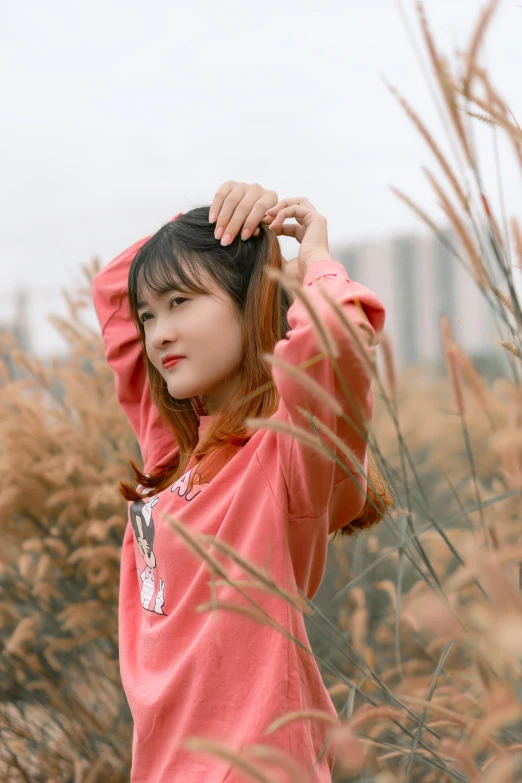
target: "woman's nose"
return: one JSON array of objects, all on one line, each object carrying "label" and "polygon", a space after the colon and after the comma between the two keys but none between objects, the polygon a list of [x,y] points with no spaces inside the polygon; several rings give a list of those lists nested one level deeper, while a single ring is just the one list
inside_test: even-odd
[{"label": "woman's nose", "polygon": [[167,320],[162,320],[158,318],[156,322],[154,331],[151,342],[154,348],[159,350],[168,343],[175,342],[177,338],[174,330],[172,324],[168,324]]}]

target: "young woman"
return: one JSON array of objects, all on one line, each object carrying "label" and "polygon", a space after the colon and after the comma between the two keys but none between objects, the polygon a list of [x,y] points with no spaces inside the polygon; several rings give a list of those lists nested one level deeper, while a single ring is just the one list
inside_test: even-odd
[{"label": "young woman", "polygon": [[[274,746],[287,752],[306,772],[312,770],[330,729],[325,723],[309,719],[292,722],[265,736],[265,729],[278,717],[294,710],[313,708],[337,715],[311,652],[301,612],[281,597],[257,588],[248,593],[299,645],[271,624],[264,624],[237,610],[197,611],[213,599],[208,567],[182,540],[166,517],[228,544],[257,568],[267,569],[280,587],[297,595],[297,585],[311,599],[318,590],[325,566],[329,533],[365,527],[378,521],[391,501],[367,455],[366,438],[373,407],[371,378],[351,337],[318,288],[319,281],[356,326],[372,352],[384,325],[385,310],[376,295],[348,277],[344,267],[330,257],[326,221],[304,197],[283,200],[256,184],[228,182],[219,188],[210,207],[197,208],[174,218],[151,237],[134,244],[98,273],[94,281],[94,301],[104,340],[107,360],[114,370],[117,396],[136,434],[143,458],[143,471],[133,465],[137,486],[122,481],[121,491],[129,503],[129,521],[122,547],[119,611],[120,670],[134,722],[131,783],[239,783],[248,780],[229,763],[183,746],[184,739],[195,736],[215,739],[235,750],[254,743]],[[279,361],[301,366],[322,352],[309,310],[264,270],[285,268],[277,236],[294,236],[300,244],[299,257],[287,263],[285,273],[299,280],[310,303],[327,325],[340,351],[337,361],[349,393],[347,397],[328,357],[310,362],[304,372],[339,402],[338,412],[286,370]],[[283,431],[244,425],[248,418],[267,418],[314,432],[298,405],[326,424],[347,444],[370,477],[344,468]],[[319,783],[330,781],[335,749],[329,743],[309,780]],[[214,586],[216,600],[250,606],[238,590],[225,582]],[[225,566],[231,579],[253,579],[230,558]],[[344,464],[347,458],[330,442]]]}]

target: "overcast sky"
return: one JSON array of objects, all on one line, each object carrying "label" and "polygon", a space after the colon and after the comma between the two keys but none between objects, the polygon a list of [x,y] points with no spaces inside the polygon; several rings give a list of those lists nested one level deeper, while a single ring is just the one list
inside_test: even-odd
[{"label": "overcast sky", "polygon": [[[209,202],[218,186],[226,179],[257,181],[284,197],[306,195],[327,218],[332,244],[422,227],[388,189],[391,183],[405,190],[430,209],[436,206],[420,167],[433,161],[381,80],[381,72],[404,93],[438,134],[439,125],[425,77],[410,43],[395,0],[141,0],[76,2],[72,0],[3,0],[0,4],[1,128],[1,189],[0,262],[2,267],[1,320],[11,314],[9,293],[22,284],[32,290],[36,349],[46,351],[58,345],[53,329],[43,321],[47,310],[60,311],[59,289],[78,279],[77,268],[95,254],[105,263],[136,239],[155,230],[178,211]],[[522,6],[515,0],[504,0],[488,35],[487,62],[499,88],[521,120]],[[449,53],[466,44],[482,3],[477,0],[427,0],[426,6],[437,40]],[[519,177],[510,161],[503,166],[504,187],[508,201],[519,202]],[[480,128],[485,150],[491,151],[490,130]],[[412,0],[403,0],[412,20]]]}]

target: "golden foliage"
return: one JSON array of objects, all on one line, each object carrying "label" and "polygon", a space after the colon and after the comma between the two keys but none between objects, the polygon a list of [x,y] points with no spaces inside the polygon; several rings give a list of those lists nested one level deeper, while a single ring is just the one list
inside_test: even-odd
[{"label": "golden foliage", "polygon": [[[381,783],[512,782],[520,780],[522,749],[522,608],[521,591],[522,393],[520,389],[522,318],[507,245],[498,225],[509,225],[515,254],[522,265],[522,237],[517,219],[497,220],[484,189],[473,137],[472,118],[486,122],[488,132],[505,134],[522,170],[522,132],[478,59],[487,28],[499,2],[492,0],[481,13],[458,73],[437,47],[421,2],[417,2],[420,29],[445,115],[455,167],[409,103],[394,88],[390,88],[429,147],[454,194],[449,195],[430,171],[427,175],[462,246],[451,248],[485,295],[503,330],[498,342],[510,374],[489,382],[454,338],[448,320],[441,323],[448,380],[434,368],[420,367],[398,374],[390,341],[385,337],[381,345],[385,384],[375,371],[376,405],[370,440],[371,453],[394,494],[395,503],[378,528],[332,544],[338,591],[327,608],[329,656],[318,661],[340,717],[331,728],[338,760],[334,781],[372,779]],[[119,551],[127,514],[117,488],[130,458],[138,456],[134,439],[116,401],[111,372],[105,362],[100,338],[82,323],[80,313],[89,300],[89,287],[69,298],[70,320],[54,319],[71,346],[68,361],[48,364],[24,354],[6,337],[0,369],[0,465],[4,478],[0,501],[4,530],[0,567],[0,619],[3,643],[1,660],[0,779],[8,781],[127,781],[130,761],[131,725],[118,675],[116,623]],[[239,611],[247,622],[269,623],[292,640],[286,628],[276,625],[250,592],[288,603],[311,623],[317,620],[315,604],[278,586],[267,571],[249,563],[237,552],[170,519],[171,528],[209,567],[212,587],[225,585],[244,601],[218,600],[195,607],[195,611]],[[296,762],[267,744],[231,749],[209,738],[191,737],[185,747],[226,760],[254,781],[281,783],[280,771],[295,783],[307,781]],[[280,717],[267,731],[299,720],[332,723],[326,713],[306,709]],[[436,222],[411,198],[395,187],[394,192],[440,237]],[[296,427],[289,433],[322,452],[322,439]],[[336,353],[321,323],[314,323],[325,352]],[[362,358],[376,371],[370,351]]]},{"label": "golden foliage", "polygon": [[3,709],[0,724],[0,781],[128,781],[132,725],[119,677],[117,655],[117,605],[120,546],[126,522],[126,505],[117,492],[118,482],[127,471],[128,460],[137,455],[134,437],[115,397],[112,372],[105,362],[102,340],[80,320],[81,303],[89,307],[92,269],[84,268],[88,288],[70,303],[70,323],[61,321],[62,332],[70,342],[68,360],[47,362],[23,354],[9,334],[4,338],[1,350],[2,380],[0,387],[0,468],[3,478],[0,503],[3,525],[0,585],[0,620],[3,642],[0,660],[0,690]]}]

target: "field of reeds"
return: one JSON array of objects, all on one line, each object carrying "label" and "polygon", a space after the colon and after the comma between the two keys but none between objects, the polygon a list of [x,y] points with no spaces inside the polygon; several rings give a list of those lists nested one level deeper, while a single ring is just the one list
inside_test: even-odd
[{"label": "field of reeds", "polygon": [[[515,282],[522,259],[522,231],[516,216],[496,214],[484,185],[475,142],[476,128],[507,140],[522,175],[522,130],[479,60],[489,23],[500,2],[494,0],[481,12],[466,52],[453,60],[439,52],[421,4],[417,4],[420,40],[451,150],[449,157],[396,87],[388,85],[430,149],[439,174],[426,170],[443,214],[430,216],[414,198],[396,189],[396,194],[447,244],[449,224],[458,241],[452,249],[456,262],[465,266],[490,306],[506,371],[493,377],[483,373],[455,340],[450,322],[441,319],[445,368],[395,370],[393,347],[386,334],[378,348],[378,366],[361,352],[374,374],[375,412],[369,445],[394,497],[394,506],[379,525],[353,538],[338,537],[331,543],[324,589],[303,609],[313,649],[339,715],[331,735],[338,748],[334,781],[514,783],[522,779],[522,559],[521,510],[522,470],[521,305]],[[91,307],[91,282],[97,262],[84,268],[85,284],[68,296],[69,318],[54,321],[70,345],[68,359],[47,364],[25,355],[7,337],[1,347],[0,440],[2,543],[0,581],[1,657],[0,780],[15,783],[119,783],[129,779],[132,723],[119,678],[117,654],[117,604],[120,546],[126,522],[125,503],[116,489],[121,478],[130,478],[129,459],[140,459],[136,442],[115,397],[112,372],[105,362],[100,334],[89,327],[82,315]],[[290,759],[276,758],[268,747],[254,746],[237,755],[223,745],[194,739],[193,751],[231,758],[249,780],[272,783],[304,781]],[[210,544],[173,521],[173,530],[202,553]],[[331,720],[318,712],[283,716],[279,721]],[[327,432],[307,429],[307,443],[329,444]],[[268,576],[243,565],[247,574],[272,589]]]}]

